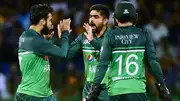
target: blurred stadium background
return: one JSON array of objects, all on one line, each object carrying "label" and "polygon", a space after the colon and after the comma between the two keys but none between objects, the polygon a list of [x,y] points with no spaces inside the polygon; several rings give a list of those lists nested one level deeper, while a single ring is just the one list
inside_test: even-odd
[{"label": "blurred stadium background", "polygon": [[[70,36],[70,41],[74,40],[77,36],[79,34],[84,31],[82,26],[84,22],[88,22],[88,11],[91,6],[98,3],[102,4],[106,4],[113,13],[113,8],[119,0],[0,0],[0,101],[13,101],[16,89],[21,80],[21,75],[18,64],[17,52],[18,44],[18,39],[22,31],[26,30],[29,25],[29,9],[33,4],[42,3],[47,3],[54,8],[54,16],[53,20],[54,24],[58,24],[60,19],[71,17],[72,21],[71,26],[73,30]],[[136,25],[141,28],[145,28],[151,32],[156,47],[156,51],[161,64],[164,75],[166,79],[166,83],[171,92],[173,96],[173,101],[180,101],[180,1],[178,0],[128,0],[133,3],[137,10],[139,17]],[[51,61],[51,77],[53,89],[58,100],[63,101],[81,101],[81,92],[83,88],[84,78],[84,70],[82,54],[81,54],[71,61],[66,62],[62,61],[57,63],[58,62]],[[158,101],[157,98],[158,93],[154,85],[154,78],[147,71],[147,86],[148,96],[151,101]],[[108,23],[111,25],[113,24],[112,17]]]}]

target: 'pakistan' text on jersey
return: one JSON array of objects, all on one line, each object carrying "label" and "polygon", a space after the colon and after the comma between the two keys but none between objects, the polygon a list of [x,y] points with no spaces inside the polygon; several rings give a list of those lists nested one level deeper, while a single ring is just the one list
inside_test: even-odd
[{"label": "'pakistan' text on jersey", "polygon": [[[84,34],[79,35],[71,44],[70,47],[68,54],[68,58],[70,59],[74,57],[75,56],[77,52],[82,50],[83,52],[83,56],[85,68],[85,73],[86,81],[91,82],[95,81],[94,80],[95,73],[97,68],[97,64],[99,63],[100,51],[100,47],[101,49],[102,42],[104,38],[104,35],[110,31],[110,28],[107,28],[104,33],[100,38],[97,38],[95,35],[94,38],[90,43]],[[107,81],[106,76],[103,81],[102,82],[102,83],[106,83]]]},{"label": "'pakistan' text on jersey", "polygon": [[[22,80],[19,86],[18,87],[17,92],[33,96],[40,97],[46,97],[52,95],[53,93],[51,89],[50,82],[50,72],[49,57],[64,57],[65,59],[68,49],[68,35],[69,34],[61,36],[63,37],[61,41],[62,41],[62,48],[58,47],[59,46],[54,45],[49,41],[45,39],[40,35],[33,30],[32,29],[26,30],[28,31],[23,32],[19,40],[19,49],[18,53],[19,59],[20,68],[22,75]],[[67,33],[69,32],[64,32]]]},{"label": "'pakistan' text on jersey", "polygon": [[148,61],[156,61],[157,59],[156,54],[155,56],[155,51],[152,40],[149,34],[149,33],[134,26],[130,26],[126,27],[118,27],[115,29],[110,32],[112,33],[108,33],[104,40],[100,60],[100,64],[98,65],[98,69],[95,76],[95,83],[99,83],[102,79],[105,72],[108,67],[109,62],[111,62],[109,69],[108,81],[108,86],[109,90],[108,91],[110,96],[133,93],[145,93],[146,91],[145,87],[146,85],[145,71],[144,60],[144,56],[148,56]]}]

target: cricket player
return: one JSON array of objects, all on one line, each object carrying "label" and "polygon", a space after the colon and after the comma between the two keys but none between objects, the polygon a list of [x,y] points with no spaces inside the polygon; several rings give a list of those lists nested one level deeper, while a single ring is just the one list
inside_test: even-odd
[{"label": "cricket player", "polygon": [[16,101],[56,101],[55,95],[54,97],[53,94],[50,84],[50,71],[49,58],[53,57],[56,58],[66,58],[68,50],[69,44],[68,36],[70,28],[70,19],[68,19],[61,21],[60,25],[58,25],[58,33],[59,41],[59,46],[52,44],[49,40],[52,36],[53,35],[48,33],[53,33],[52,16],[53,9],[47,5],[45,4],[37,4],[33,6],[32,6],[30,10],[30,20],[31,24],[28,30],[24,31],[21,35],[19,39],[19,48],[18,52],[20,69],[22,74],[22,80],[17,89],[16,97]]},{"label": "cricket player", "polygon": [[133,5],[129,2],[119,2],[115,8],[115,12],[114,19],[117,27],[105,36],[102,47],[101,52],[100,61],[97,67],[93,84],[90,90],[91,91],[86,98],[86,101],[97,101],[100,92],[102,88],[101,82],[105,74],[108,67],[109,63],[111,63],[109,67],[108,82],[108,94],[110,97],[110,101],[148,101],[146,94],[146,86],[145,69],[144,60],[146,57],[150,65],[151,70],[156,79],[159,92],[160,101],[172,101],[170,93],[167,88],[163,80],[163,76],[162,72],[161,67],[157,59],[155,50],[152,39],[149,33],[142,29],[138,28],[133,25],[135,23],[137,16],[136,11]]},{"label": "cricket player", "polygon": [[[85,23],[83,27],[87,30],[83,33],[78,36],[70,45],[70,46],[67,57],[69,59],[71,59],[76,56],[76,54],[82,51],[83,52],[83,56],[85,68],[85,74],[86,82],[85,82],[82,96],[84,101],[89,92],[89,89],[91,85],[94,80],[95,70],[96,72],[98,61],[99,63],[100,51],[101,47],[105,34],[109,33],[110,32],[110,28],[108,28],[109,10],[105,5],[99,4],[94,4],[90,9],[89,20],[89,24],[87,23]],[[105,84],[106,83],[106,79],[105,79],[100,83],[103,85],[99,97],[98,95],[98,100],[101,101],[109,101],[108,93],[107,88]]]}]

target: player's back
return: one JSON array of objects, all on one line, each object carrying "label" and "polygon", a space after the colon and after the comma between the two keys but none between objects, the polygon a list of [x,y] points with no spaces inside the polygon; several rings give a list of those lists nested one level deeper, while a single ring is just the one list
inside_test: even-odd
[{"label": "player's back", "polygon": [[43,40],[42,36],[38,35],[34,30],[28,30],[24,32],[23,33],[20,37],[19,42],[19,48],[18,53],[20,68],[22,75],[22,79],[21,83],[18,87],[18,91],[16,92],[39,97],[45,97],[53,94],[50,86],[50,69],[49,64],[48,57],[38,53],[35,51],[34,50],[33,44],[37,44],[35,42],[35,40]]},{"label": "player's back", "polygon": [[111,95],[115,95],[131,93],[144,93],[146,92],[145,87],[146,86],[145,83],[146,82],[145,75],[144,56],[145,52],[146,40],[146,36],[147,38],[145,31],[142,30],[134,26],[130,26],[126,27],[118,27],[111,32],[112,40],[113,41],[112,46],[112,53],[111,64],[109,72],[109,87],[110,85],[109,94]]}]

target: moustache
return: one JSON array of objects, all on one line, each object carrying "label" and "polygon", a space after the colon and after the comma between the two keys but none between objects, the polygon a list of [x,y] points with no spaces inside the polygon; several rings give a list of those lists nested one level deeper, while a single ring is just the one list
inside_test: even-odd
[{"label": "moustache", "polygon": [[92,22],[90,22],[89,24],[90,26],[94,26],[96,25]]},{"label": "moustache", "polygon": [[55,29],[54,30],[54,26],[53,24],[50,28],[50,31],[54,31]]}]

